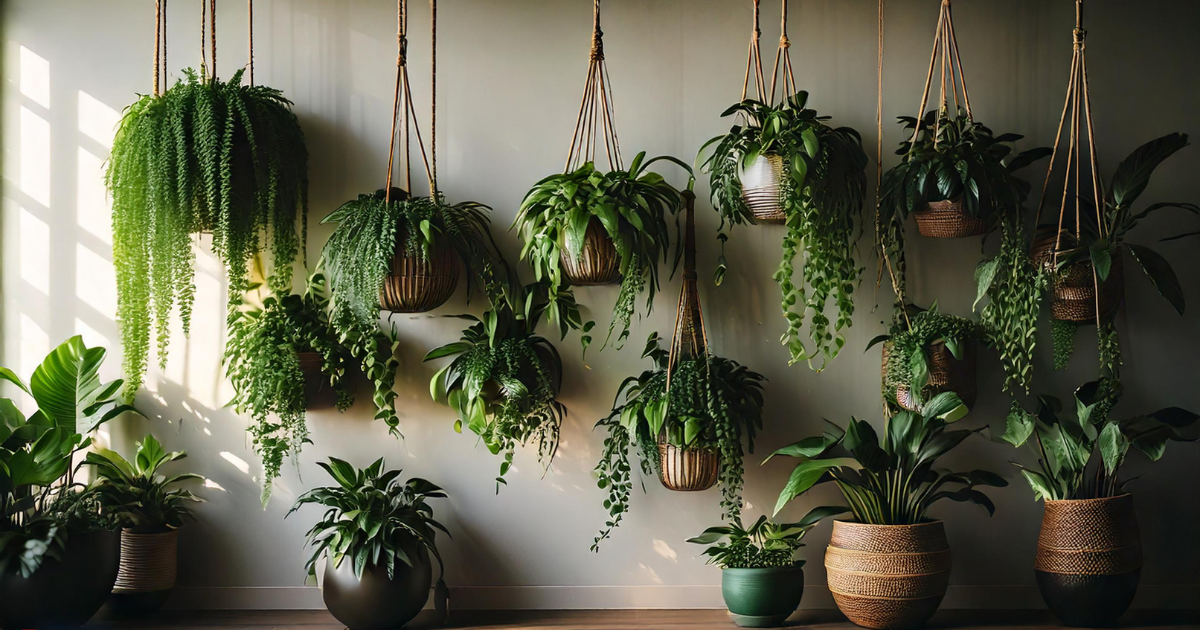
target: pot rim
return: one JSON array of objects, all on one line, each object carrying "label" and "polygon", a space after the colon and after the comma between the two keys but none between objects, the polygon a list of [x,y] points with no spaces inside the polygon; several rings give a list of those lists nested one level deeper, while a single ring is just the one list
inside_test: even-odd
[{"label": "pot rim", "polygon": [[1049,504],[1075,504],[1094,503],[1107,502],[1121,500],[1131,500],[1133,495],[1130,491],[1111,497],[1102,497],[1087,499],[1071,499],[1045,500],[1044,503]]},{"label": "pot rim", "polygon": [[942,526],[944,522],[940,519],[933,519],[920,523],[915,524],[893,525],[889,525],[862,523],[856,520],[838,519],[834,519],[834,524],[856,527],[867,528],[878,528],[894,530],[900,528],[922,528],[932,526]]},{"label": "pot rim", "polygon": [[784,567],[721,567],[722,573],[727,571],[737,573],[741,572],[752,573],[770,574],[781,573],[788,573],[796,571],[803,572],[803,562]]}]

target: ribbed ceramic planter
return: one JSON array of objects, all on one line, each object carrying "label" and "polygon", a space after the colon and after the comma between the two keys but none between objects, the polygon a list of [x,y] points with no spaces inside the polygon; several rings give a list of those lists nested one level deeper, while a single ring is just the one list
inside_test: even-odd
[{"label": "ribbed ceramic planter", "polygon": [[[382,310],[399,313],[418,313],[433,310],[448,301],[455,291],[460,273],[460,263],[457,255],[444,239],[438,239],[427,259],[418,252],[407,254],[399,250],[392,260],[392,268],[384,282],[380,298]],[[397,242],[403,243],[405,238],[401,235]]]},{"label": "ribbed ceramic planter", "polygon": [[1048,606],[1064,625],[1080,627],[1100,627],[1113,626],[1130,605],[1138,586],[1142,564],[1142,547],[1131,494],[1102,499],[1046,501],[1044,518],[1038,542],[1035,570],[1038,586]]},{"label": "ribbed ceramic planter", "polygon": [[[1097,283],[1090,259],[1085,257],[1064,267],[1058,275],[1053,285],[1050,307],[1054,320],[1082,323],[1096,323],[1098,311],[1101,321],[1109,321],[1114,317],[1125,298],[1124,277],[1124,268],[1122,256],[1118,255],[1113,258],[1108,276],[1099,286],[1099,296],[1097,300]],[[1054,252],[1057,239],[1053,230],[1040,230],[1033,244],[1032,253],[1035,262],[1050,271],[1054,271]],[[1064,242],[1074,236],[1064,235]]]},{"label": "ribbed ceramic planter", "polygon": [[[977,397],[977,344],[975,340],[970,340],[962,346],[963,359],[957,360],[942,341],[935,342],[928,347],[929,373],[929,380],[924,392],[923,400],[927,400],[940,393],[951,391],[956,392],[968,408],[974,407]],[[896,401],[903,408],[912,411],[918,411],[909,387],[905,385],[897,385]],[[882,358],[885,379],[890,343],[885,343]]]},{"label": "ribbed ceramic planter", "polygon": [[156,533],[136,533],[127,529],[121,532],[121,552],[119,569],[110,600],[110,605],[114,610],[124,613],[148,613],[158,610],[165,602],[175,585],[177,570],[177,554],[178,530]]},{"label": "ribbed ceramic planter", "polygon": [[560,262],[563,272],[573,285],[603,285],[617,283],[620,278],[620,258],[614,244],[599,219],[593,216],[589,221],[585,235],[583,248],[578,259],[572,256],[563,245],[560,254]]},{"label": "ribbed ceramic planter", "polygon": [[803,595],[803,572],[800,566],[766,568],[727,568],[722,570],[722,594],[731,617],[738,626],[754,628],[779,627],[797,608]]},{"label": "ribbed ceramic planter", "polygon": [[427,553],[423,548],[411,567],[397,559],[394,565],[393,578],[389,580],[386,567],[369,564],[364,568],[361,580],[354,575],[352,558],[344,558],[339,567],[335,568],[332,561],[326,561],[322,586],[323,600],[330,613],[350,630],[396,630],[411,620],[421,611],[428,599],[432,580],[432,567]]},{"label": "ribbed ceramic planter", "polygon": [[970,216],[966,213],[960,197],[950,200],[928,202],[927,208],[913,213],[916,221],[919,234],[926,237],[935,238],[963,238],[977,236],[987,233],[987,220]]},{"label": "ribbed ceramic planter", "polygon": [[739,177],[742,187],[742,198],[756,221],[782,224],[786,217],[783,211],[782,200],[783,157],[776,155],[760,155],[742,170]]},{"label": "ribbed ceramic planter", "polygon": [[13,630],[55,628],[77,628],[85,624],[101,607],[112,592],[120,562],[120,535],[116,532],[71,533],[62,560],[47,558],[36,572],[27,579],[9,571],[0,576],[0,629]]},{"label": "ribbed ceramic planter", "polygon": [[702,448],[681,448],[663,441],[658,442],[660,482],[669,490],[686,492],[707,490],[717,484],[719,472],[719,456],[715,450]]},{"label": "ribbed ceramic planter", "polygon": [[835,520],[830,544],[825,557],[828,585],[838,607],[849,620],[862,627],[885,630],[902,630],[920,627],[936,612],[947,589],[951,565],[951,555],[942,522],[936,521],[915,525],[871,525]]}]

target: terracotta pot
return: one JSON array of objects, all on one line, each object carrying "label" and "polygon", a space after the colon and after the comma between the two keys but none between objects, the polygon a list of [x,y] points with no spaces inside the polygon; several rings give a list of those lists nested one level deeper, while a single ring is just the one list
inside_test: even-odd
[{"label": "terracotta pot", "polygon": [[[956,392],[967,407],[972,409],[977,399],[977,341],[969,340],[962,348],[963,360],[956,359],[942,340],[929,345],[929,381],[923,393],[923,400],[927,401],[935,395],[948,391]],[[912,398],[910,388],[905,385],[897,385],[896,401],[902,408],[912,411],[919,411]],[[890,347],[890,343],[884,343],[882,361],[883,378],[885,378]]]},{"label": "terracotta pot", "polygon": [[800,566],[764,568],[726,568],[722,570],[722,595],[730,614],[737,626],[755,628],[778,627],[797,609],[803,594],[803,572]]},{"label": "terracotta pot", "polygon": [[[1052,315],[1055,320],[1082,323],[1096,323],[1098,311],[1101,321],[1109,321],[1115,316],[1125,296],[1123,257],[1118,254],[1112,261],[1108,276],[1099,286],[1099,298],[1097,298],[1097,287],[1095,275],[1089,258],[1080,259],[1063,268],[1057,275],[1052,290],[1050,305]],[[1032,256],[1035,262],[1050,271],[1054,272],[1054,252],[1057,240],[1054,230],[1040,230],[1032,248]],[[1069,238],[1073,241],[1073,235],[1064,235],[1064,239]]]},{"label": "terracotta pot", "polygon": [[177,571],[178,530],[155,533],[136,533],[128,528],[121,532],[121,553],[119,570],[109,603],[114,611],[125,614],[144,614],[156,611],[164,604],[175,586]]},{"label": "terracotta pot", "polygon": [[1082,627],[1113,626],[1131,603],[1139,583],[1142,560],[1140,537],[1131,494],[1121,496],[1101,499],[1046,501],[1044,518],[1038,542],[1035,570],[1038,586],[1048,606],[1064,625]]},{"label": "terracotta pot", "polygon": [[987,232],[988,224],[985,219],[967,215],[960,197],[950,200],[928,202],[926,208],[913,213],[916,220],[918,231],[921,236],[933,238],[964,238],[982,235]]},{"label": "terracotta pot", "polygon": [[[392,269],[385,280],[381,293],[380,303],[383,310],[399,313],[419,313],[433,310],[448,301],[456,289],[460,273],[460,263],[456,253],[442,238],[436,241],[427,259],[418,253],[406,254],[399,248],[392,262]],[[405,239],[403,233],[398,239],[398,243],[403,243]]]},{"label": "terracotta pot", "polygon": [[669,490],[685,492],[704,491],[717,484],[719,473],[719,455],[715,450],[703,448],[681,448],[661,440],[658,445],[660,482]]},{"label": "terracotta pot", "polygon": [[411,567],[398,559],[394,564],[393,578],[389,579],[386,567],[369,564],[363,570],[361,580],[353,572],[353,558],[346,557],[336,569],[331,561],[326,561],[322,588],[323,600],[330,613],[350,630],[392,630],[400,628],[415,617],[423,608],[428,599],[432,580],[432,568],[427,552],[423,547]]},{"label": "terracotta pot", "polygon": [[584,286],[613,284],[620,280],[620,258],[614,244],[599,219],[593,216],[589,221],[585,234],[583,247],[578,261],[562,246],[560,252],[560,264],[563,272],[571,284]]},{"label": "terracotta pot", "polygon": [[787,218],[783,210],[782,199],[783,157],[776,155],[760,155],[738,175],[742,186],[742,197],[756,222],[781,223]]},{"label": "terracotta pot", "polygon": [[828,585],[838,607],[853,623],[866,628],[894,630],[920,627],[936,612],[947,589],[951,565],[951,556],[942,521],[935,521],[914,525],[870,525],[838,520],[834,522],[832,537],[825,557]]},{"label": "terracotta pot", "polygon": [[17,630],[35,628],[77,628],[85,624],[100,608],[113,590],[120,562],[120,537],[118,532],[102,532],[70,533],[62,560],[47,558],[32,576],[25,578],[10,571],[0,575],[0,629]]}]

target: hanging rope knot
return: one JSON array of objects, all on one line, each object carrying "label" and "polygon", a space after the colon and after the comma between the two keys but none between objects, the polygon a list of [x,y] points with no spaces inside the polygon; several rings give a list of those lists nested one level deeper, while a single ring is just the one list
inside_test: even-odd
[{"label": "hanging rope knot", "polygon": [[591,61],[600,61],[604,60],[604,53],[602,37],[603,37],[603,32],[598,28],[593,31],[591,46],[590,57]]},{"label": "hanging rope knot", "polygon": [[1085,42],[1086,37],[1087,33],[1086,28],[1078,27],[1073,30],[1074,44],[1076,48],[1082,48]]},{"label": "hanging rope knot", "polygon": [[692,270],[693,271],[687,271],[682,274],[682,279],[686,281],[693,281],[697,280],[698,276],[696,271]]},{"label": "hanging rope knot", "polygon": [[397,66],[406,66],[407,46],[407,37],[398,38],[398,45]]},{"label": "hanging rope knot", "polygon": [[790,40],[786,34],[782,34],[780,40],[779,47],[786,50],[790,48]]}]

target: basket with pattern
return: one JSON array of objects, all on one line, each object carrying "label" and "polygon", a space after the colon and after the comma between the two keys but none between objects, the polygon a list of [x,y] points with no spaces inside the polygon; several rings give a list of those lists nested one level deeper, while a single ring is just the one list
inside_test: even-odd
[{"label": "basket with pattern", "polygon": [[967,214],[963,206],[961,197],[949,200],[930,201],[925,209],[913,213],[920,236],[934,238],[964,238],[977,236],[987,233],[988,223],[986,219]]}]

